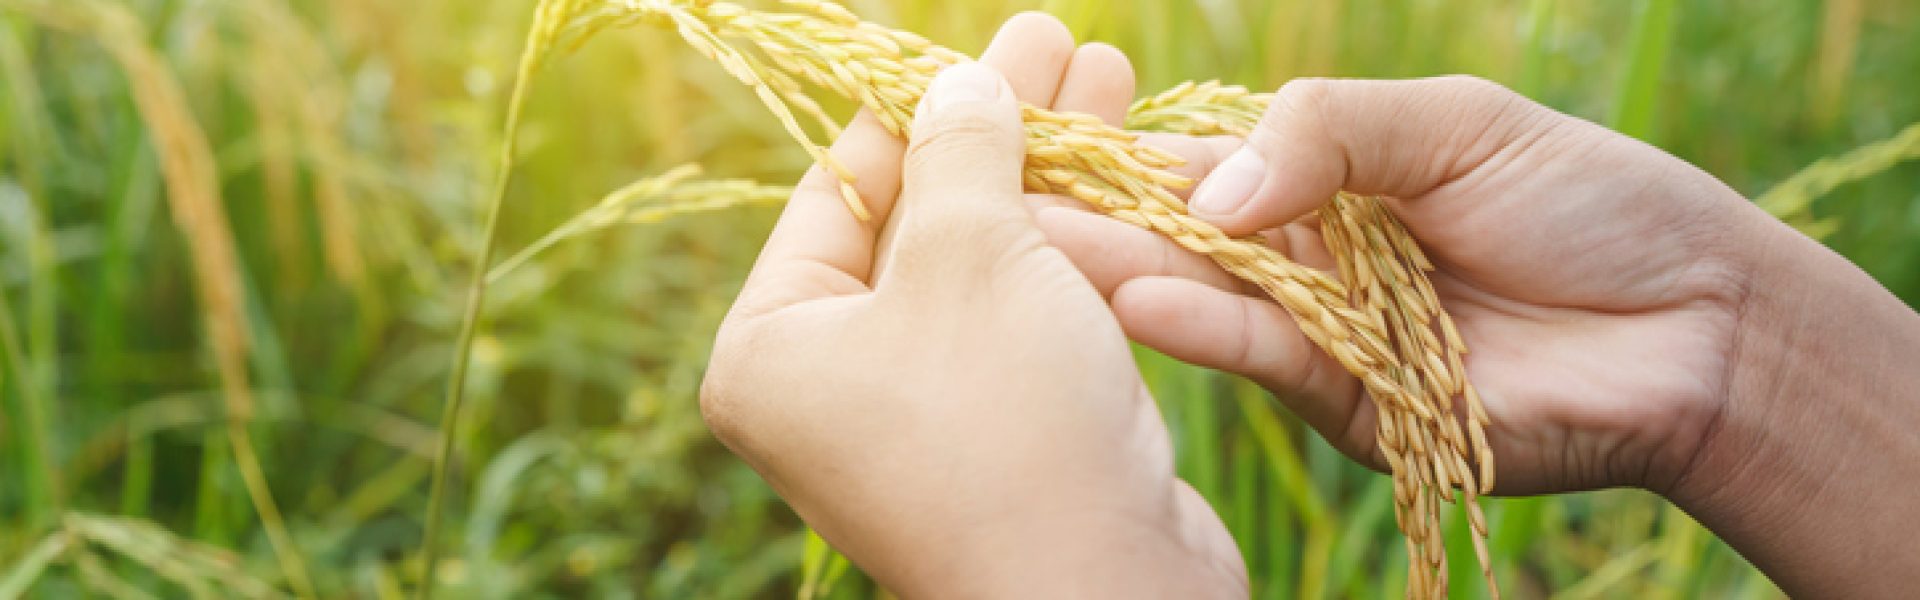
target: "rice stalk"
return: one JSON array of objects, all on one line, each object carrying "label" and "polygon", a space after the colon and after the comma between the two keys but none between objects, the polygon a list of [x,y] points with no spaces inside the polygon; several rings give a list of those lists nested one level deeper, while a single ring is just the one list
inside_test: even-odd
[{"label": "rice stalk", "polygon": [[162,164],[174,219],[187,242],[198,299],[225,401],[227,434],[250,499],[291,588],[302,597],[317,597],[304,565],[274,501],[247,428],[255,406],[245,357],[249,338],[238,259],[221,196],[212,150],[186,102],[186,97],[170,67],[146,42],[145,28],[136,15],[122,5],[95,1],[67,4],[8,1],[0,5],[19,10],[49,26],[69,30],[91,38],[113,57],[127,78],[137,110],[151,134],[154,152]]},{"label": "rice stalk", "polygon": [[247,573],[239,557],[224,549],[184,539],[150,522],[138,519],[75,513],[66,514],[63,524],[65,533],[92,546],[111,551],[186,589],[195,598],[275,598],[283,596],[271,586]]},{"label": "rice stalk", "polygon": [[98,560],[95,549],[116,553],[180,588],[193,598],[282,598],[272,586],[246,573],[239,557],[224,549],[183,539],[145,520],[70,512],[64,515],[56,528],[0,577],[0,600],[23,598],[53,564],[69,561],[79,572],[82,585],[117,598],[148,598],[152,596],[120,578]]},{"label": "rice stalk", "polygon": [[50,565],[67,552],[73,542],[72,536],[63,529],[54,531],[43,538],[8,568],[4,576],[0,576],[0,600],[15,600],[24,596]]},{"label": "rice stalk", "polygon": [[[1030,191],[1068,195],[1115,219],[1160,233],[1184,248],[1208,256],[1227,271],[1258,286],[1293,315],[1305,335],[1361,381],[1380,410],[1379,447],[1395,475],[1401,522],[1415,570],[1408,583],[1410,597],[1445,595],[1445,555],[1439,532],[1438,504],[1457,486],[1466,491],[1478,549],[1483,558],[1485,526],[1471,497],[1491,489],[1492,457],[1484,438],[1485,415],[1465,377],[1460,358],[1465,349],[1425,279],[1429,265],[1409,235],[1383,210],[1367,210],[1376,200],[1344,196],[1334,202],[1335,218],[1354,214],[1349,236],[1329,240],[1354,255],[1341,257],[1344,282],[1296,263],[1261,243],[1233,238],[1191,214],[1170,189],[1190,187],[1191,181],[1165,171],[1181,162],[1176,156],[1139,144],[1136,135],[1104,124],[1100,119],[1023,105],[1028,141],[1025,183]],[[861,103],[894,135],[908,136],[914,108],[939,68],[971,59],[912,34],[865,22],[837,4],[820,0],[786,0],[796,13],[763,12],[712,0],[600,0],[567,29],[576,41],[606,27],[645,24],[666,26],[752,91],[815,160],[840,176],[842,194],[855,217],[870,218],[845,169],[804,131],[796,112],[827,122],[801,82]],[[1225,128],[1228,121],[1244,121],[1263,100],[1223,86],[1209,84],[1180,87],[1147,103],[1143,119],[1186,129]],[[1454,397],[1464,395],[1470,414],[1464,432],[1452,410]]]},{"label": "rice stalk", "polygon": [[679,215],[724,210],[744,205],[781,203],[791,195],[791,187],[767,186],[748,180],[689,180],[700,173],[699,166],[690,164],[675,168],[658,176],[639,180],[605,196],[600,202],[572,218],[490,270],[486,278],[493,284],[541,253],[566,240],[595,231],[622,224],[635,225],[656,223]]},{"label": "rice stalk", "polygon": [[[1421,395],[1444,416],[1436,421],[1442,436],[1424,428],[1417,415],[1401,407],[1379,404],[1378,443],[1390,465],[1395,486],[1396,518],[1407,537],[1409,565],[1426,565],[1410,573],[1409,587],[1432,597],[1446,594],[1446,566],[1438,501],[1453,501],[1449,472],[1469,472],[1467,456],[1478,460],[1479,486],[1461,485],[1477,557],[1492,596],[1499,596],[1486,543],[1488,532],[1476,495],[1492,490],[1494,457],[1486,441],[1487,414],[1466,376],[1462,358],[1467,349],[1450,317],[1441,307],[1426,274],[1434,268],[1401,222],[1378,199],[1342,193],[1318,213],[1323,239],[1337,262],[1342,280],[1353,287],[1357,304],[1385,325],[1398,357],[1424,363],[1397,371],[1395,379],[1407,392]],[[1131,106],[1127,122],[1130,129],[1198,135],[1250,136],[1272,96],[1214,82],[1187,82]],[[1462,396],[1467,405],[1466,434],[1461,434],[1451,399]],[[1460,444],[1463,439],[1471,443],[1471,451]]]},{"label": "rice stalk", "polygon": [[1768,190],[1754,201],[1773,215],[1789,222],[1811,221],[1811,208],[1814,201],[1843,185],[1879,174],[1904,161],[1920,159],[1920,123],[1913,123],[1891,138],[1865,145],[1840,155],[1819,160]]},{"label": "rice stalk", "polygon": [[[1234,239],[1190,214],[1168,188],[1189,186],[1192,182],[1163,170],[1180,162],[1177,156],[1136,143],[1136,135],[1110,127],[1091,116],[1064,114],[1025,105],[1022,112],[1030,130],[1026,182],[1031,190],[1071,195],[1118,219],[1163,233],[1186,248],[1211,256],[1226,269],[1262,286],[1301,320],[1307,333],[1384,398],[1406,398],[1380,370],[1396,363],[1376,324],[1347,304],[1345,286],[1328,276],[1296,264],[1262,244]],[[765,103],[788,123],[798,123],[779,90],[799,78],[863,103],[895,134],[906,135],[913,108],[940,67],[969,59],[914,35],[859,21],[837,5],[808,0],[788,3],[812,11],[805,14],[760,13],[722,2],[633,1],[608,2],[582,18],[580,27],[588,31],[611,24],[666,20],[700,51],[722,64],[732,76],[753,87]],[[828,157],[825,164],[843,176],[843,190],[851,189],[845,169]],[[793,135],[813,152],[825,153],[801,131]],[[758,54],[742,51],[726,42],[731,37],[759,50]],[[863,205],[856,196],[848,205]]]},{"label": "rice stalk", "polygon": [[446,482],[458,429],[458,419],[465,396],[466,375],[471,362],[473,347],[489,281],[487,271],[495,249],[501,211],[515,165],[519,124],[530,82],[558,38],[562,27],[571,20],[584,0],[541,0],[536,9],[517,68],[514,85],[506,108],[501,151],[485,214],[481,245],[475,256],[446,389],[439,425],[440,429],[431,480],[428,507],[422,542],[421,579],[415,596],[423,600],[431,597],[437,578],[437,566],[446,492]]},{"label": "rice stalk", "polygon": [[41,525],[64,510],[64,485],[50,436],[51,432],[50,402],[42,392],[44,388],[32,380],[9,297],[5,289],[0,289],[0,352],[5,353],[5,364],[0,369],[0,377],[9,377],[19,402],[22,421],[17,428],[23,432],[22,462],[28,471],[25,480],[28,524]]},{"label": "rice stalk", "polygon": [[93,591],[118,600],[147,600],[157,597],[126,581],[105,565],[99,556],[90,551],[82,550],[75,553],[72,562],[79,576],[80,583],[86,588]]},{"label": "rice stalk", "polygon": [[1862,27],[1869,11],[1864,0],[1832,0],[1822,3],[1822,14],[1817,46],[1811,67],[1813,84],[1807,90],[1812,120],[1820,126],[1829,127],[1841,116],[1848,82],[1853,75],[1860,47]]},{"label": "rice stalk", "polygon": [[[27,209],[18,246],[23,248],[29,272],[25,306],[26,327],[18,327],[4,289],[0,292],[0,333],[19,402],[26,480],[26,521],[36,527],[45,525],[64,511],[65,489],[55,452],[58,416],[52,399],[57,386],[58,325],[55,244],[49,222],[46,156],[59,151],[59,144],[45,110],[45,98],[31,64],[23,36],[9,34],[0,39],[0,81],[6,82],[2,100],[19,126],[8,132],[7,152],[0,162],[16,162],[15,175],[21,191],[29,196],[20,202]],[[0,22],[0,28],[12,27],[9,23]]]},{"label": "rice stalk", "polygon": [[366,285],[366,267],[347,185],[342,174],[346,169],[339,158],[349,153],[336,130],[346,103],[340,92],[346,85],[334,80],[336,71],[320,41],[311,34],[283,0],[255,0],[236,7],[257,54],[250,71],[249,93],[272,114],[284,108],[289,114],[280,117],[286,130],[281,136],[299,133],[302,163],[306,164],[319,225],[323,261],[334,278],[357,289]]}]

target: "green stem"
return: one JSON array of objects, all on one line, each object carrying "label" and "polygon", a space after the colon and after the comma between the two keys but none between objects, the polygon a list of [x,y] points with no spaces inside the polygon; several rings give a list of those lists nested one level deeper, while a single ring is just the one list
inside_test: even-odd
[{"label": "green stem", "polygon": [[35,526],[47,524],[65,510],[59,475],[49,435],[51,427],[47,400],[42,393],[44,389],[31,380],[32,372],[25,359],[12,309],[5,290],[0,288],[0,348],[5,351],[7,371],[11,372],[25,422],[20,424],[29,472],[28,521]]},{"label": "green stem", "polygon": [[578,218],[552,231],[524,249],[516,253],[489,271],[485,278],[488,284],[496,282],[528,261],[562,241],[580,233],[585,228],[577,226]]},{"label": "green stem", "polygon": [[533,28],[521,57],[518,74],[510,98],[505,119],[503,147],[486,214],[481,247],[472,264],[471,277],[439,424],[438,442],[431,480],[429,502],[422,548],[423,558],[420,584],[415,597],[422,600],[432,597],[435,582],[450,460],[455,446],[459,413],[465,399],[465,385],[480,314],[483,308],[489,279],[487,271],[497,244],[498,222],[512,175],[517,149],[516,138],[529,79],[540,58],[539,26]]}]

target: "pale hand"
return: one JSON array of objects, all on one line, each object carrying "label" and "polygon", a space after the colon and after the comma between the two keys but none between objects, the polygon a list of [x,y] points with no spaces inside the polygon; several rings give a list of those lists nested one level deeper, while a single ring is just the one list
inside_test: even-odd
[{"label": "pale hand", "polygon": [[1035,225],[1028,204],[1055,202],[1022,195],[1024,136],[1016,100],[1119,119],[1133,90],[1132,70],[1117,51],[1100,45],[1076,49],[1064,28],[1047,16],[1025,15],[1010,22],[978,65],[954,66],[938,78],[918,114],[910,148],[863,113],[835,143],[834,156],[852,169],[876,221],[862,224],[842,204],[834,178],[818,167],[802,181],[721,330],[702,392],[702,408],[714,432],[773,486],[818,533],[884,585],[905,597],[1245,597],[1245,566],[1225,528],[1200,496],[1174,476],[1169,435],[1133,361],[1126,339],[1100,295]]}]

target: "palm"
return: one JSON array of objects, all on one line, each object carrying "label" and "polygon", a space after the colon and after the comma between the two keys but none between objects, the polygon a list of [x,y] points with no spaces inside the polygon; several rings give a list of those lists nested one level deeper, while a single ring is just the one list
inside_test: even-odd
[{"label": "palm", "polygon": [[[1652,465],[1681,464],[1720,400],[1737,317],[1731,266],[1701,256],[1723,256],[1712,245],[1726,233],[1715,225],[1712,206],[1686,184],[1695,171],[1679,162],[1647,163],[1645,146],[1590,125],[1561,128],[1510,159],[1489,161],[1471,174],[1406,203],[1405,218],[1442,266],[1434,281],[1472,349],[1469,371],[1487,400],[1503,493],[1521,493],[1586,488],[1671,478],[1676,474],[1652,472]],[[1637,174],[1642,186],[1620,186],[1622,172]]]},{"label": "palm", "polygon": [[[1677,442],[1712,413],[1720,382],[1697,374],[1723,372],[1722,351],[1732,332],[1731,314],[1708,307],[1688,306],[1626,312],[1536,304],[1479,291],[1449,273],[1435,280],[1471,348],[1469,374],[1481,391],[1491,419],[1490,441],[1499,460],[1499,491],[1509,494],[1595,488],[1673,475],[1649,472],[1651,465],[1674,463],[1661,457],[1690,449]],[[1349,430],[1372,432],[1371,411],[1362,411],[1369,421]],[[1371,445],[1371,438],[1347,441]]]},{"label": "palm", "polygon": [[[1492,156],[1462,176],[1447,178],[1423,193],[1390,203],[1439,266],[1431,277],[1469,347],[1467,370],[1488,405],[1500,493],[1531,493],[1663,481],[1658,465],[1682,465],[1718,406],[1741,288],[1727,263],[1699,257],[1729,256],[1716,196],[1701,189],[1718,182],[1677,160],[1591,124],[1578,121],[1543,134],[1522,152]],[[1244,374],[1286,398],[1291,409],[1350,455],[1383,468],[1374,446],[1374,410],[1356,381],[1303,339],[1289,316],[1251,287],[1151,236],[1064,209],[1047,209],[1040,218],[1051,239],[1106,293],[1129,336],[1187,361]],[[1276,248],[1311,267],[1333,268],[1310,218],[1261,233]],[[1200,169],[1234,149],[1217,140],[1164,138],[1155,141],[1196,159]]]}]

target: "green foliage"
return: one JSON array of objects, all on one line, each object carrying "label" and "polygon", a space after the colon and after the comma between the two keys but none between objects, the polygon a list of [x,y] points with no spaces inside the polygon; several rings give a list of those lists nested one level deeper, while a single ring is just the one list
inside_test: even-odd
[{"label": "green foliage", "polygon": [[[501,249],[537,248],[496,277],[474,334],[464,416],[452,431],[439,585],[444,597],[873,597],[875,587],[810,536],[767,486],[708,436],[694,402],[712,334],[776,215],[760,201],[710,213],[698,204],[638,205],[581,229],[607,194],[692,160],[720,179],[791,183],[808,161],[750,95],[660,31],[607,32],[577,51],[549,56],[529,97],[498,233]],[[255,406],[250,428],[271,489],[322,597],[393,598],[417,588],[439,414],[466,295],[484,237],[486,189],[508,144],[499,127],[534,2],[527,0],[102,0],[132,9],[144,39],[170,66],[213,150],[241,268]],[[290,588],[239,473],[194,287],[186,235],[169,219],[163,170],[124,73],[95,40],[47,25],[44,9],[77,0],[0,0],[0,566],[0,597],[186,595],[201,585],[228,595]],[[1082,38],[1111,42],[1134,54],[1147,93],[1183,80],[1216,78],[1265,89],[1297,76],[1401,77],[1466,72],[1502,81],[1567,112],[1614,124],[1697,164],[1745,192],[1793,203],[1796,223],[1830,228],[1825,239],[1912,303],[1920,299],[1920,169],[1887,141],[1870,163],[1852,161],[1920,119],[1920,6],[1882,2],[1851,12],[1813,1],[1431,2],[996,0],[981,2],[851,0],[854,11],[977,52],[1001,19],[1025,8],[1061,13]],[[1404,569],[1385,479],[1352,465],[1254,386],[1141,351],[1140,360],[1176,438],[1178,471],[1211,501],[1238,538],[1260,598],[1395,596]],[[1648,493],[1616,490],[1558,497],[1489,500],[1493,554],[1507,592],[1515,597],[1771,597],[1778,593],[1724,544]],[[1478,579],[1464,570],[1451,576],[1461,597],[1477,596]],[[1827,175],[1791,175],[1829,155]]]}]

